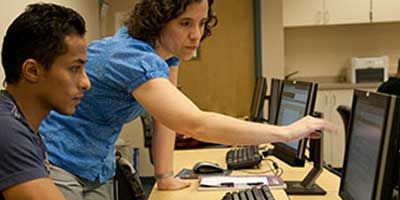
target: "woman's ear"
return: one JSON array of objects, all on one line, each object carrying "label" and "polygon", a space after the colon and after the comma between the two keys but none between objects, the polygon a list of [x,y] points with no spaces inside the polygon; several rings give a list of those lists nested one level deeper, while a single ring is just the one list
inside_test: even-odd
[{"label": "woman's ear", "polygon": [[43,68],[36,60],[32,59],[27,59],[23,64],[21,70],[21,78],[22,78],[29,82],[33,83],[37,83],[40,79],[41,70],[43,70]]}]

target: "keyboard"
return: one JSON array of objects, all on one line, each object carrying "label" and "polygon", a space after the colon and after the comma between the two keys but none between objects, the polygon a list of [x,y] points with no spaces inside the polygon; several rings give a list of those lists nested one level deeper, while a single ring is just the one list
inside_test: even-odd
[{"label": "keyboard", "polygon": [[260,187],[255,187],[250,189],[242,190],[238,192],[228,192],[223,196],[222,200],[274,200],[274,198],[268,186],[264,185]]},{"label": "keyboard", "polygon": [[262,160],[262,156],[259,152],[259,148],[255,145],[250,145],[252,146],[243,146],[229,150],[226,155],[226,161],[228,169],[243,169],[254,168],[254,167],[259,165]]}]

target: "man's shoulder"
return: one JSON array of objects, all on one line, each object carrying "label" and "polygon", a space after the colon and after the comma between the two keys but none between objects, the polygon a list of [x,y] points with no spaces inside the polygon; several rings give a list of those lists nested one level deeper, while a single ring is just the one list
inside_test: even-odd
[{"label": "man's shoulder", "polygon": [[2,113],[0,111],[0,128],[1,126],[0,135],[0,145],[9,143],[11,141],[18,142],[23,138],[30,138],[32,134],[28,128],[24,125],[23,125],[21,121],[17,120],[12,114]]},{"label": "man's shoulder", "polygon": [[0,96],[0,116],[3,115],[11,115],[11,111],[14,106],[11,100],[7,99],[5,98],[7,97]]},{"label": "man's shoulder", "polygon": [[10,112],[4,112],[0,111],[0,127],[2,127],[2,129],[8,127],[20,127],[20,125],[22,125],[20,121],[16,119],[14,115]]}]

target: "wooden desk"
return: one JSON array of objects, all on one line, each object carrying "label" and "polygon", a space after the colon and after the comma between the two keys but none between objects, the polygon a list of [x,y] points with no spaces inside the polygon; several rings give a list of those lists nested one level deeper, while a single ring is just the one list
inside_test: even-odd
[{"label": "wooden desk", "polygon": [[[174,169],[175,173],[179,172],[182,168],[192,168],[195,163],[199,161],[210,161],[218,163],[226,168],[225,155],[229,149],[225,148],[221,149],[212,149],[190,150],[183,150],[175,151],[174,156]],[[190,187],[182,190],[172,191],[158,191],[155,185],[149,197],[149,200],[215,200],[220,200],[227,191],[228,190],[220,191],[196,191],[199,183],[198,180],[191,180],[192,183]],[[316,200],[327,199],[331,200],[340,199],[338,193],[340,180],[337,176],[326,170],[324,171],[317,180],[317,184],[321,186],[328,193],[324,196],[311,196],[291,195],[290,199],[295,200]],[[284,172],[282,176],[284,180],[292,180],[301,181],[311,168],[311,166],[308,162],[304,168],[294,168],[289,166],[278,159],[271,157],[271,158],[278,163],[279,167],[283,168]],[[278,200],[285,200],[289,199],[286,194],[283,189],[271,189],[273,196]],[[270,162],[263,161],[260,169],[256,171],[271,169]],[[245,173],[236,170],[232,172],[232,175],[242,175]]]}]

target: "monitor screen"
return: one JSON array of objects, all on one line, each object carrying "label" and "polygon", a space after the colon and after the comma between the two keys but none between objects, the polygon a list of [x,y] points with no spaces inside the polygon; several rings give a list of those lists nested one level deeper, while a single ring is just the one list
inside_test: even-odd
[{"label": "monitor screen", "polygon": [[263,112],[265,97],[267,88],[266,79],[265,77],[258,77],[255,85],[253,95],[251,107],[250,120],[260,122],[264,120],[263,116]]},{"label": "monitor screen", "polygon": [[[287,125],[292,123],[298,120],[307,115],[312,114],[314,106],[316,95],[317,85],[313,83],[309,82],[289,81],[285,81],[282,88],[281,97],[278,105],[278,113],[276,123],[278,125]],[[293,142],[285,143],[274,143],[274,155],[284,161],[293,166],[304,166],[304,156],[307,138]]]},{"label": "monitor screen", "polygon": [[[347,145],[343,171],[340,189],[340,195],[345,199],[381,199],[386,192],[382,190],[383,179],[387,178],[388,174],[391,173],[389,168],[393,168],[395,166],[388,166],[395,163],[389,163],[387,159],[392,159],[397,160],[395,147],[390,151],[391,142],[389,138],[398,137],[398,128],[392,131],[392,125],[393,117],[397,118],[394,114],[394,106],[392,97],[376,93],[356,90],[354,94],[350,130],[350,137]],[[398,125],[398,120],[394,122]],[[390,187],[390,183],[386,187]]]}]

